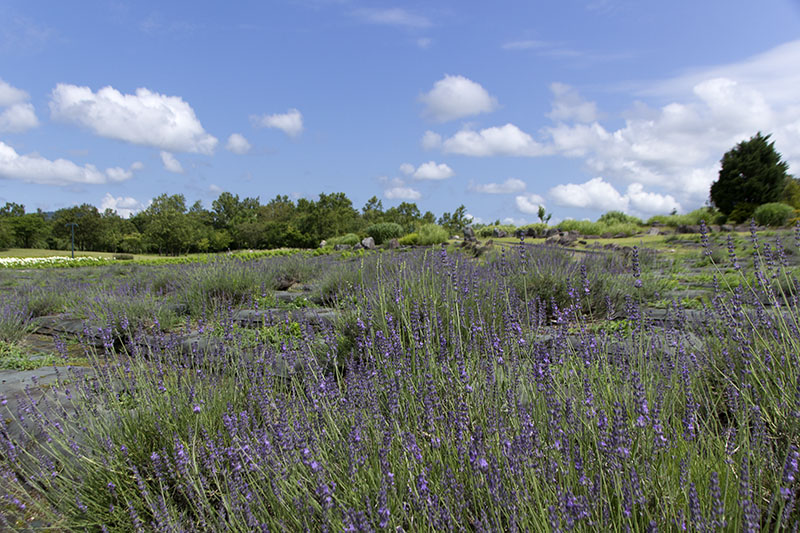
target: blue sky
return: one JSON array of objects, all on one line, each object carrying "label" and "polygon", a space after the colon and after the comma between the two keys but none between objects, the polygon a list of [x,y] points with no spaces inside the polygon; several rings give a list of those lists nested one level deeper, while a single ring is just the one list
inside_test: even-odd
[{"label": "blue sky", "polygon": [[47,211],[85,202],[130,215],[160,193],[184,194],[189,204],[200,199],[208,208],[221,191],[260,198],[263,203],[279,194],[314,198],[321,192],[345,192],[358,209],[375,194],[387,208],[407,200],[438,215],[464,204],[477,221],[534,222],[540,203],[557,218],[594,218],[613,208],[641,216],[696,209],[705,202],[723,152],[759,131],[770,133],[794,174],[800,164],[800,4],[797,0],[672,2],[597,0],[540,3],[451,1],[394,3],[347,0],[196,2],[56,1],[5,0],[0,6],[0,203],[12,201]]}]

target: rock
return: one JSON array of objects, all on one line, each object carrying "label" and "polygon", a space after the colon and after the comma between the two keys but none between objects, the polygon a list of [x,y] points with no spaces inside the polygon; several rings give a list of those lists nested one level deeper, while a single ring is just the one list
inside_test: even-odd
[{"label": "rock", "polygon": [[356,243],[358,244],[354,245],[352,249],[355,250],[360,250],[364,249],[364,246],[360,243]]},{"label": "rock", "polygon": [[544,235],[544,237],[549,238],[559,233],[559,230],[555,228],[548,228]]},{"label": "rock", "polygon": [[660,235],[660,231],[657,226],[652,226],[654,227],[651,227],[647,234],[651,236],[653,236]]},{"label": "rock", "polygon": [[463,231],[464,237],[464,241],[467,242],[477,242],[477,238],[476,237],[473,228],[470,226],[466,226]]},{"label": "rock", "polygon": [[360,244],[361,244],[363,248],[370,250],[374,250],[375,248],[375,242],[373,238],[368,236],[362,240]]},{"label": "rock", "polygon": [[700,225],[679,225],[676,229],[676,233],[685,234],[700,233]]},{"label": "rock", "polygon": [[343,251],[352,249],[353,248],[349,245],[345,244],[338,244],[334,245],[334,250],[337,251]]},{"label": "rock", "polygon": [[723,232],[730,232],[734,231],[734,226],[733,226],[729,224],[724,224],[720,226],[720,230]]},{"label": "rock", "polygon": [[398,239],[394,238],[392,238],[386,243],[386,247],[389,249],[398,249],[400,246]]},{"label": "rock", "polygon": [[284,291],[296,284],[300,280],[298,280],[291,276],[280,276],[276,281],[275,289],[279,291]]},{"label": "rock", "polygon": [[508,234],[506,231],[499,228],[493,228],[492,234],[494,238],[503,238],[508,236]]},{"label": "rock", "polygon": [[327,245],[327,241],[326,240],[322,240],[319,245],[319,248],[322,248],[326,246]]}]

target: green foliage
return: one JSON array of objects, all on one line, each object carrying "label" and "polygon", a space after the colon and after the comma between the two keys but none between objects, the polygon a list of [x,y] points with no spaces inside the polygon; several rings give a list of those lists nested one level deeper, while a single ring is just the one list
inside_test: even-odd
[{"label": "green foliage", "polygon": [[442,217],[439,218],[438,223],[441,226],[448,232],[448,236],[462,233],[465,227],[469,224],[470,220],[467,216],[465,206],[461,205],[451,214],[448,212],[443,213]]},{"label": "green foliage", "polygon": [[404,233],[403,227],[399,224],[391,222],[384,222],[382,223],[373,224],[365,229],[366,234],[373,238],[376,244],[380,245],[392,239],[401,237]]},{"label": "green foliage", "polygon": [[353,233],[349,233],[347,234],[331,238],[326,240],[328,246],[342,245],[346,245],[353,246],[361,242],[361,238],[357,234]]},{"label": "green foliage", "polygon": [[747,203],[757,206],[766,203],[779,201],[786,185],[788,164],[781,160],[781,154],[776,151],[773,142],[769,142],[770,135],[763,136],[759,131],[756,136],[741,142],[723,156],[718,180],[711,185],[710,196],[712,204],[725,214],[731,214],[739,203]]},{"label": "green foliage", "polygon": [[610,226],[618,223],[627,224],[633,224],[642,225],[642,221],[637,217],[630,215],[628,215],[620,211],[609,211],[599,217],[598,222],[603,223]]},{"label": "green foliage", "polygon": [[655,223],[659,223],[671,227],[676,227],[682,225],[698,225],[702,221],[706,221],[706,223],[710,223],[716,219],[720,213],[712,207],[702,207],[688,213],[680,215],[679,214],[665,215],[655,215],[647,220],[646,225],[651,225]]},{"label": "green foliage", "polygon": [[790,205],[796,209],[800,209],[800,179],[790,177],[787,181],[781,196],[781,202]]},{"label": "green foliage", "polygon": [[739,223],[745,222],[751,219],[757,207],[757,205],[747,202],[739,202],[733,209],[728,216],[728,219],[732,222]]},{"label": "green foliage", "polygon": [[21,346],[0,340],[0,369],[17,370],[32,370],[55,364],[57,360],[54,354],[42,354],[34,357],[28,350]]},{"label": "green foliage", "polygon": [[417,244],[422,245],[427,245],[440,244],[446,242],[449,238],[449,234],[446,229],[437,224],[425,224],[418,229],[418,235]]},{"label": "green foliage", "polygon": [[489,225],[481,227],[477,232],[477,236],[484,238],[489,238],[493,237],[495,228],[496,229],[506,232],[509,236],[513,236],[514,232],[516,231],[516,227],[512,225]]},{"label": "green foliage", "polygon": [[536,234],[537,237],[543,236],[546,231],[550,229],[547,223],[533,223],[521,227],[518,229],[524,232],[527,232],[532,229]]},{"label": "green foliage", "polygon": [[568,219],[563,221],[556,226],[560,231],[577,231],[583,235],[620,235],[631,236],[640,232],[641,228],[638,224],[619,222],[612,224],[607,224],[602,222],[580,221],[572,219]]},{"label": "green foliage", "polygon": [[398,242],[402,246],[413,246],[418,244],[419,238],[419,234],[415,232],[412,232],[400,238]]},{"label": "green foliage", "polygon": [[786,225],[787,221],[794,215],[795,210],[792,206],[781,203],[769,203],[758,206],[753,213],[753,217],[759,225],[772,226],[781,226]]}]

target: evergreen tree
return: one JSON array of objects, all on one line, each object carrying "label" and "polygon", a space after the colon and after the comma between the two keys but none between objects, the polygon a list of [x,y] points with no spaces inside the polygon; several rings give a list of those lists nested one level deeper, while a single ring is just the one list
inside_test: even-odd
[{"label": "evergreen tree", "polygon": [[760,204],[779,201],[784,189],[787,178],[788,163],[781,161],[781,155],[774,149],[774,142],[769,142],[770,135],[764,136],[760,133],[746,141],[742,141],[723,156],[718,180],[710,186],[710,202],[723,213],[729,216],[739,204],[752,206],[752,210]]}]

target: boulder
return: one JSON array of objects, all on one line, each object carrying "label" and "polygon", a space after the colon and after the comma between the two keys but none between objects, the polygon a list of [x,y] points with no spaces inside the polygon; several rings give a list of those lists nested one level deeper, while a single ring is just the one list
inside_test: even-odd
[{"label": "boulder", "polygon": [[327,241],[326,240],[322,240],[319,245],[319,248],[323,248],[327,245]]},{"label": "boulder", "polygon": [[363,248],[370,250],[374,250],[375,248],[375,242],[373,238],[369,236],[363,239],[362,239],[361,243],[360,243]]},{"label": "boulder", "polygon": [[676,233],[683,234],[687,234],[700,233],[700,225],[679,225],[676,229]]},{"label": "boulder", "polygon": [[729,224],[724,224],[720,226],[720,230],[723,232],[730,232],[734,231],[734,226],[733,226]]},{"label": "boulder", "polygon": [[334,246],[334,250],[337,251],[341,251],[350,250],[352,247],[350,245],[344,244],[337,244],[335,245]]},{"label": "boulder", "polygon": [[394,238],[391,238],[386,244],[386,248],[391,249],[398,249],[400,246],[398,239]]},{"label": "boulder", "polygon": [[503,238],[508,236],[508,234],[506,231],[499,228],[493,228],[492,234],[494,238]]},{"label": "boulder", "polygon": [[476,237],[473,228],[470,226],[466,226],[463,231],[464,237],[464,241],[467,242],[477,242],[477,238]]},{"label": "boulder", "polygon": [[647,234],[651,236],[653,236],[660,235],[660,231],[657,226],[652,226],[654,227],[651,227]]}]

